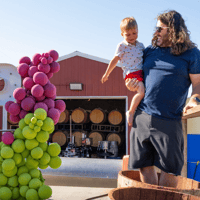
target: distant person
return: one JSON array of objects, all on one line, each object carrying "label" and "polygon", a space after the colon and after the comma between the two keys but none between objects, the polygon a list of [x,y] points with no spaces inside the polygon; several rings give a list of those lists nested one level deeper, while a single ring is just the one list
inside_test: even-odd
[{"label": "distant person", "polygon": [[129,109],[126,113],[127,120],[129,125],[131,126],[132,124],[134,114],[137,107],[144,96],[144,90],[142,66],[143,60],[143,55],[144,45],[141,43],[137,41],[138,35],[138,26],[136,21],[135,18],[131,17],[127,17],[122,20],[120,25],[121,33],[121,34],[124,39],[125,40],[118,44],[114,58],[111,60],[108,66],[106,71],[101,80],[102,84],[103,83],[107,81],[109,76],[112,71],[116,66],[118,62],[119,61],[123,71],[123,76],[125,80],[129,78],[136,78],[138,81],[138,87],[134,89],[134,93],[135,91],[137,92],[134,96],[131,102],[130,108]]},{"label": "distant person", "polygon": [[[180,175],[184,162],[184,142],[182,130],[182,112],[186,113],[188,109],[192,108],[198,105],[198,101],[200,97],[200,51],[190,39],[189,32],[180,13],[173,10],[158,15],[157,20],[157,25],[152,40],[152,44],[144,50],[144,58],[143,66],[145,91],[145,95],[135,112],[133,124],[130,134],[130,147],[129,170],[140,168],[140,176],[142,181],[147,183],[165,186],[176,186],[177,182],[175,176],[172,177],[168,174]],[[126,83],[128,90],[133,90],[139,86],[135,79],[127,79]],[[185,104],[188,94],[188,89],[192,83],[192,95],[186,106]],[[158,177],[154,166],[158,167],[161,171],[160,177]]]}]

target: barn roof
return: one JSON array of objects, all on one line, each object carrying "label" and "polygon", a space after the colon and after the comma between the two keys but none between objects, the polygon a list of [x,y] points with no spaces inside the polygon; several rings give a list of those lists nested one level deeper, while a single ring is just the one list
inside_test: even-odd
[{"label": "barn roof", "polygon": [[[77,56],[78,56],[89,59],[100,62],[104,63],[109,64],[110,60],[101,58],[87,54],[77,51],[76,51],[74,52],[73,52],[69,54],[62,56],[58,58],[57,62],[70,58]],[[118,64],[117,66],[119,66]]]}]

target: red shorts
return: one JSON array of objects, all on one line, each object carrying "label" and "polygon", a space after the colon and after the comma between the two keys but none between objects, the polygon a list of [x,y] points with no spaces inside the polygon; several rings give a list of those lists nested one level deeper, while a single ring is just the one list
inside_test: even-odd
[{"label": "red shorts", "polygon": [[128,78],[132,78],[130,79],[134,78],[137,78],[138,81],[143,81],[143,71],[142,70],[138,70],[138,71],[130,73],[131,74],[126,75],[125,80]]}]

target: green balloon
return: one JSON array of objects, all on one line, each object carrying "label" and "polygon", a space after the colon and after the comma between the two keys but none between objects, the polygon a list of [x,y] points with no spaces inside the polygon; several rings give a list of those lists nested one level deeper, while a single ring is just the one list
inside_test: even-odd
[{"label": "green balloon", "polygon": [[[22,129],[21,128],[17,128],[14,132],[14,135],[15,139],[25,139],[25,138],[22,133]],[[24,125],[23,129],[25,127]],[[25,124],[25,123],[24,122],[24,124]]]},{"label": "green balloon", "polygon": [[53,128],[49,131],[47,132],[50,134],[54,132],[55,128],[55,126],[53,126]]},{"label": "green balloon", "polygon": [[37,126],[42,127],[43,125],[43,121],[41,120],[37,120],[37,124],[36,122]]},{"label": "green balloon", "polygon": [[43,122],[43,126],[42,127],[41,126],[42,130],[47,131],[51,131],[54,127],[54,122],[51,118],[47,117]]},{"label": "green balloon", "polygon": [[34,129],[34,124],[33,123],[29,123],[29,127],[32,129]]},{"label": "green balloon", "polygon": [[34,139],[36,137],[37,133],[32,129],[28,126],[27,126],[23,128],[22,132],[23,136],[27,139]]},{"label": "green balloon", "polygon": [[26,126],[26,124],[24,120],[24,118],[20,120],[19,123],[19,128],[22,129]]},{"label": "green balloon", "polygon": [[35,124],[37,122],[37,118],[36,117],[32,117],[31,119],[31,123]]},{"label": "green balloon", "polygon": [[25,149],[25,145],[24,140],[20,139],[16,139],[12,144],[12,148],[14,151],[14,152],[18,153],[22,153]]},{"label": "green balloon", "polygon": [[39,132],[41,129],[41,127],[37,126],[35,126],[34,129],[35,132]]},{"label": "green balloon", "polygon": [[34,117],[36,117],[38,119],[45,120],[47,116],[47,112],[43,109],[41,108],[39,108],[35,110],[34,113]]},{"label": "green balloon", "polygon": [[34,115],[33,113],[30,113],[26,114],[26,116],[24,118],[25,123],[28,124],[31,122],[31,118],[35,116]]},{"label": "green balloon", "polygon": [[4,186],[0,188],[0,198],[3,199],[1,200],[6,199],[4,200],[9,199],[12,197],[12,191],[7,187]]},{"label": "green balloon", "polygon": [[37,133],[36,140],[41,143],[42,143],[46,142],[49,138],[49,133],[46,131],[41,130],[41,131]]},{"label": "green balloon", "polygon": [[31,150],[39,145],[39,142],[35,139],[26,139],[25,142],[26,149]]}]

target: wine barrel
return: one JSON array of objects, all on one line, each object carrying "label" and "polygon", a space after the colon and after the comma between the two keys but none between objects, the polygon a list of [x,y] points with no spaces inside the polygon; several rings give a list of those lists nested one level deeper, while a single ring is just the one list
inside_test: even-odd
[{"label": "wine barrel", "polygon": [[97,124],[104,123],[106,120],[106,112],[100,108],[96,108],[92,110],[89,116],[90,117],[90,121],[93,123]]},{"label": "wine barrel", "polygon": [[122,123],[123,121],[123,116],[121,112],[117,110],[111,110],[113,111],[109,112],[108,116],[108,120],[110,124],[114,125],[118,125]]},{"label": "wine barrel", "polygon": [[[186,192],[189,194],[193,194],[197,195],[197,189],[198,191],[198,196],[200,196],[199,183],[199,182],[192,179],[187,178],[182,176],[176,176],[172,174],[168,174],[169,178],[169,180],[173,180],[175,179],[176,181],[171,182],[171,186],[169,187],[162,187],[163,189],[168,190],[180,191],[184,193]],[[118,188],[129,187],[135,187],[150,188],[154,188],[158,189],[161,187],[157,185],[154,185],[142,182],[140,178],[140,174],[139,171],[131,170],[126,170],[124,171],[120,171],[118,174]],[[158,177],[160,177],[160,173],[156,173],[158,174]],[[196,192],[193,191],[196,190]],[[171,179],[170,177],[171,175]]]},{"label": "wine barrel", "polygon": [[92,138],[92,146],[94,147],[98,147],[98,141],[104,141],[104,137],[105,138],[103,133],[94,131],[95,132],[91,132],[88,137],[91,138]]},{"label": "wine barrel", "polygon": [[152,200],[159,200],[163,199],[168,200],[183,200],[187,199],[196,200],[200,200],[200,197],[188,194],[185,194],[181,192],[179,192],[167,190],[161,189],[163,188],[157,189],[144,188],[136,187],[128,187],[126,188],[119,188],[110,190],[110,191],[108,194],[109,198],[112,200],[130,200],[128,199],[135,200],[147,200],[145,199]]},{"label": "wine barrel", "polygon": [[53,143],[57,143],[61,146],[65,146],[64,145],[69,142],[68,141],[69,133],[67,131],[57,131],[53,133],[51,138],[52,142]]},{"label": "wine barrel", "polygon": [[9,123],[9,124],[13,125],[18,124],[18,122],[14,122],[10,120],[10,114],[11,113],[7,112],[7,120]]},{"label": "wine barrel", "polygon": [[58,123],[62,123],[65,122],[66,117],[66,113],[63,111],[62,113],[61,111],[60,117]]},{"label": "wine barrel", "polygon": [[66,115],[65,121],[63,122],[67,123],[69,121],[70,117],[70,113],[66,108],[65,111],[64,111]]},{"label": "wine barrel", "polygon": [[75,108],[77,109],[73,110],[71,115],[72,119],[73,122],[78,124],[81,123],[86,123],[88,120],[88,112],[81,108]]},{"label": "wine barrel", "polygon": [[87,132],[86,132],[82,130],[83,131],[74,131],[72,134],[74,137],[77,148],[78,147],[82,145],[82,139],[84,134],[87,138]]},{"label": "wine barrel", "polygon": [[107,141],[117,141],[119,147],[120,146],[121,146],[124,140],[124,135],[119,133],[109,133],[106,138]]}]

